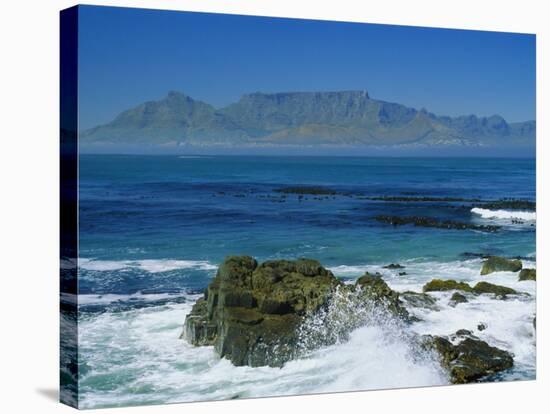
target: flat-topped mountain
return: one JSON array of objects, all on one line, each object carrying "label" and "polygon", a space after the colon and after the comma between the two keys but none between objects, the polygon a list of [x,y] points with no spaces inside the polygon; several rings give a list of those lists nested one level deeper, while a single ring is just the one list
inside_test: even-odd
[{"label": "flat-topped mountain", "polygon": [[207,103],[196,100],[180,92],[171,92],[162,100],[146,102],[119,114],[113,121],[82,132],[80,136],[82,144],[141,144],[243,147],[250,146],[312,146],[321,145],[344,146],[439,146],[456,145],[465,146],[534,145],[536,125],[534,121],[508,123],[501,116],[479,117],[473,115],[456,117],[438,116],[424,109],[419,110],[395,103],[372,99],[366,91],[339,91],[329,92],[255,93],[243,95],[238,102],[218,109]]}]

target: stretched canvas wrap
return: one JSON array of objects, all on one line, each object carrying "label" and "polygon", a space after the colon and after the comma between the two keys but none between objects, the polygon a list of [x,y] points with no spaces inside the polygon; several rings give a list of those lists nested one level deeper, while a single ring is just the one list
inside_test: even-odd
[{"label": "stretched canvas wrap", "polygon": [[534,379],[536,375],[535,35],[217,14],[86,6],[61,11],[61,401],[74,407],[89,408]]}]

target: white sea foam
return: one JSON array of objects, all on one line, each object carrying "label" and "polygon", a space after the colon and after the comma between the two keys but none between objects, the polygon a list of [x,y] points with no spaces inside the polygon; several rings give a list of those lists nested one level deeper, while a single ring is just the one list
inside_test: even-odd
[{"label": "white sea foam", "polygon": [[363,274],[367,271],[374,271],[380,268],[380,266],[363,264],[364,265],[342,265],[330,267],[328,269],[333,272],[336,276],[343,277],[351,277],[358,276]]},{"label": "white sea foam", "polygon": [[152,302],[176,298],[182,296],[179,294],[169,293],[145,294],[138,292],[137,293],[125,295],[123,294],[82,294],[78,295],[78,301],[79,305],[105,305],[113,303],[128,302]]},{"label": "white sea foam", "polygon": [[128,262],[124,261],[118,261],[96,260],[84,258],[78,258],[78,266],[83,269],[87,270],[96,271],[109,271],[120,270],[128,267]]},{"label": "white sea foam", "polygon": [[86,258],[79,258],[78,263],[79,267],[86,270],[97,271],[113,271],[126,269],[137,268],[152,273],[157,273],[181,269],[214,270],[218,267],[206,261],[180,260],[164,259],[150,259],[131,261],[125,260],[121,261],[103,260],[97,260]]},{"label": "white sea foam", "polygon": [[[258,367],[235,367],[227,360],[217,358],[212,347],[194,347],[179,338],[185,316],[189,311],[196,296],[186,303],[165,305],[161,307],[135,309],[130,311],[95,315],[81,320],[79,332],[80,356],[86,368],[81,374],[80,390],[81,404],[84,408],[150,403],[159,401],[174,402],[282,395],[347,390],[362,390],[398,387],[440,385],[448,383],[447,377],[433,359],[416,360],[410,343],[398,340],[384,325],[374,324],[356,329],[346,342],[320,349],[301,359],[291,361],[282,368]],[[97,383],[112,377],[108,392],[96,390]]]},{"label": "white sea foam", "polygon": [[[436,298],[440,312],[418,308],[409,308],[411,312],[422,320],[412,325],[411,329],[420,334],[447,335],[460,329],[467,329],[473,331],[475,335],[486,341],[491,345],[504,349],[514,354],[515,369],[533,376],[536,368],[536,341],[533,320],[536,313],[536,281],[519,281],[517,272],[496,272],[486,276],[480,276],[481,258],[472,260],[444,263],[430,262],[408,263],[406,268],[407,274],[406,278],[386,273],[384,278],[392,288],[401,291],[408,290],[421,291],[424,284],[433,278],[450,279],[467,282],[472,286],[481,281],[509,287],[529,295],[510,296],[505,300],[496,299],[491,295],[468,295],[468,302],[453,306],[448,305],[453,292],[434,292],[429,294]],[[523,260],[524,268],[535,268],[535,261]],[[479,331],[478,326],[481,322],[487,325],[486,329]]]},{"label": "white sea foam", "polygon": [[[469,302],[453,307],[449,305],[450,298],[453,292],[434,292],[430,294],[436,298],[440,311],[409,307],[409,311],[420,318],[423,322],[412,324],[412,330],[420,334],[430,334],[447,335],[461,329],[471,330],[478,336],[490,344],[513,352],[516,369],[534,373],[536,365],[536,348],[533,318],[536,312],[536,281],[518,281],[518,272],[496,272],[486,276],[480,276],[482,258],[447,262],[439,262],[416,260],[405,260],[400,262],[406,268],[395,270],[384,269],[382,264],[374,265],[338,266],[330,269],[337,275],[348,277],[362,275],[365,271],[381,273],[392,289],[399,291],[412,291],[421,292],[424,284],[433,279],[450,279],[467,282],[472,286],[481,281],[509,287],[521,292],[527,293],[531,296],[511,296],[506,300],[498,300],[489,295],[469,296]],[[536,264],[534,260],[522,259],[524,268],[535,268]],[[480,332],[477,327],[481,323],[485,323],[488,327]],[[400,271],[406,271],[406,275],[398,276]]]},{"label": "white sea foam", "polygon": [[[160,402],[174,402],[341,391],[436,385],[449,382],[439,366],[430,358],[416,358],[414,346],[407,338],[411,333],[447,335],[459,329],[469,329],[490,344],[512,352],[516,371],[520,378],[534,378],[536,349],[533,319],[535,312],[536,283],[532,281],[519,282],[517,273],[497,272],[487,276],[480,276],[481,258],[463,261],[439,262],[416,260],[402,260],[407,275],[398,276],[398,272],[375,264],[356,266],[337,266],[332,269],[337,275],[359,276],[366,271],[380,271],[390,286],[397,291],[413,290],[419,292],[427,281],[436,278],[466,281],[472,285],[482,280],[527,292],[530,296],[511,296],[506,300],[496,300],[489,295],[469,296],[469,302],[452,307],[449,303],[452,292],[432,292],[440,311],[410,307],[410,311],[422,320],[407,327],[404,334],[390,324],[372,323],[356,328],[347,340],[314,351],[304,358],[288,362],[283,368],[255,367],[235,367],[229,361],[217,358],[212,347],[194,347],[179,338],[185,317],[198,295],[190,295],[187,302],[117,312],[88,315],[80,321],[79,337],[80,355],[84,368],[81,373],[80,403],[84,408]],[[88,301],[118,300],[117,296],[89,297]],[[96,387],[106,381],[110,384],[108,393]],[[534,261],[523,260],[524,267],[535,267]],[[479,322],[488,325],[484,331],[477,331]]]},{"label": "white sea foam", "polygon": [[[534,297],[512,296],[505,300],[496,299],[491,295],[468,296],[468,302],[451,307],[449,303],[452,292],[440,292],[431,294],[438,299],[438,305],[441,310],[437,312],[416,309],[416,315],[420,317],[422,321],[413,325],[412,329],[421,334],[429,334],[444,335],[462,329],[469,329],[477,336],[494,346],[505,349],[514,355],[514,363],[516,370],[534,372],[536,365],[536,339],[533,324],[536,308]],[[515,287],[521,291],[533,290],[535,282],[521,282],[523,287]],[[504,284],[502,278],[498,281],[492,279],[491,283],[506,285],[516,285],[509,281]],[[482,330],[477,329],[482,324],[487,327]]]},{"label": "white sea foam", "polygon": [[475,214],[480,216],[485,219],[515,220],[528,221],[536,221],[536,212],[524,211],[498,210],[492,210],[481,208],[476,207],[471,209],[471,212]]}]

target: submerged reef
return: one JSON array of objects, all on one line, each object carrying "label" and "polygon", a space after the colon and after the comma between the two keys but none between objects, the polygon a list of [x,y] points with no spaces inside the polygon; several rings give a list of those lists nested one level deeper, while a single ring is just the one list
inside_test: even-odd
[{"label": "submerged reef", "polygon": [[448,220],[440,220],[430,217],[408,216],[394,216],[379,215],[374,218],[379,222],[389,224],[394,226],[409,225],[413,225],[419,227],[426,227],[442,229],[459,230],[475,230],[487,232],[497,232],[501,227],[497,225],[481,225],[463,222]]},{"label": "submerged reef", "polygon": [[519,210],[536,211],[536,202],[527,200],[515,199],[503,199],[501,200],[491,201],[481,204],[477,205],[477,207],[494,210],[507,209],[515,210]]}]

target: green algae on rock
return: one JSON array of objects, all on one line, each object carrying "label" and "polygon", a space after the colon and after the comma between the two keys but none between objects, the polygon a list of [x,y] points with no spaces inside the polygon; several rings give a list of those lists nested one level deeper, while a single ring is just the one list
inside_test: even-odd
[{"label": "green algae on rock", "polygon": [[526,281],[530,280],[531,281],[536,281],[536,269],[529,269],[525,268],[527,269],[522,269],[519,274],[518,280],[521,281]]},{"label": "green algae on rock", "polygon": [[357,280],[356,285],[345,285],[317,261],[309,259],[287,260],[273,260],[258,264],[254,258],[246,256],[233,256],[227,258],[219,268],[216,276],[208,287],[203,298],[198,299],[186,319],[182,336],[195,346],[212,345],[219,355],[228,359],[235,365],[264,366],[281,366],[286,362],[300,355],[300,328],[306,317],[317,314],[330,305],[336,291],[354,295],[359,306],[366,312],[371,312],[373,307],[382,308],[393,316],[407,321],[409,316],[397,294],[379,276],[367,273]]},{"label": "green algae on rock", "polygon": [[465,330],[459,330],[454,334],[447,337],[426,335],[422,339],[422,345],[427,349],[433,350],[439,355],[441,364],[448,371],[451,382],[455,384],[461,384],[479,381],[485,377],[503,371],[512,367],[514,362],[511,354],[504,350],[491,346],[486,342],[473,335],[472,332]]},{"label": "green algae on rock", "polygon": [[185,321],[184,337],[194,345],[213,345],[219,355],[228,359],[235,365],[261,366],[265,365],[280,366],[293,357],[297,338],[296,331],[306,313],[316,311],[327,302],[332,291],[340,284],[331,272],[322,267],[318,261],[308,259],[268,261],[260,265],[252,257],[242,256],[240,257],[228,257],[219,268],[216,276],[205,291],[205,297],[198,300]]},{"label": "green algae on rock", "polygon": [[500,297],[505,297],[510,294],[518,294],[518,292],[511,288],[499,285],[497,285],[482,281],[477,283],[472,289],[474,293],[481,294],[487,293],[491,294],[495,294],[495,296]]},{"label": "green algae on rock", "polygon": [[[211,345],[220,357],[225,357],[235,365],[280,367],[290,360],[303,356],[302,352],[318,346],[330,345],[346,338],[349,333],[369,320],[379,318],[379,311],[394,321],[410,322],[414,320],[404,306],[403,300],[411,306],[437,310],[436,299],[426,293],[406,292],[401,294],[391,289],[379,274],[366,273],[353,284],[344,284],[318,262],[310,259],[286,260],[273,260],[258,264],[254,258],[246,256],[230,256],[224,261],[202,298],[198,299],[186,319],[182,337],[197,346]],[[472,335],[469,331],[461,330],[450,337],[422,336],[421,346],[438,352],[443,367],[448,370],[453,383],[472,382],[512,366],[513,361],[510,353],[491,346]],[[480,282],[473,288],[465,282],[445,281],[434,279],[424,287],[425,291],[463,290],[472,293],[493,293],[502,296],[518,292],[506,287]],[[310,318],[317,318],[318,324],[308,328]],[[327,327],[328,334],[322,330],[323,325]],[[303,344],[305,338],[309,343]]]},{"label": "green algae on rock", "polygon": [[[492,284],[484,281],[477,283],[473,288],[467,282],[458,282],[454,280],[447,280],[433,279],[433,280],[425,284],[423,288],[424,292],[446,291],[457,290],[469,293],[480,294],[494,294],[496,298],[506,298],[507,295],[522,294],[526,295],[526,293],[517,292],[517,291],[511,288],[499,285]],[[451,298],[450,304],[453,306],[468,300],[462,295],[455,292]]]},{"label": "green algae on rock", "polygon": [[480,274],[483,275],[487,275],[494,272],[505,271],[514,272],[519,272],[522,268],[522,264],[521,260],[515,259],[507,259],[503,257],[495,256],[491,256],[483,262],[482,268]]},{"label": "green algae on rock", "polygon": [[472,292],[472,287],[468,284],[464,282],[458,282],[454,280],[448,280],[434,279],[423,286],[423,292],[443,291],[456,290],[461,290],[467,292]]}]

